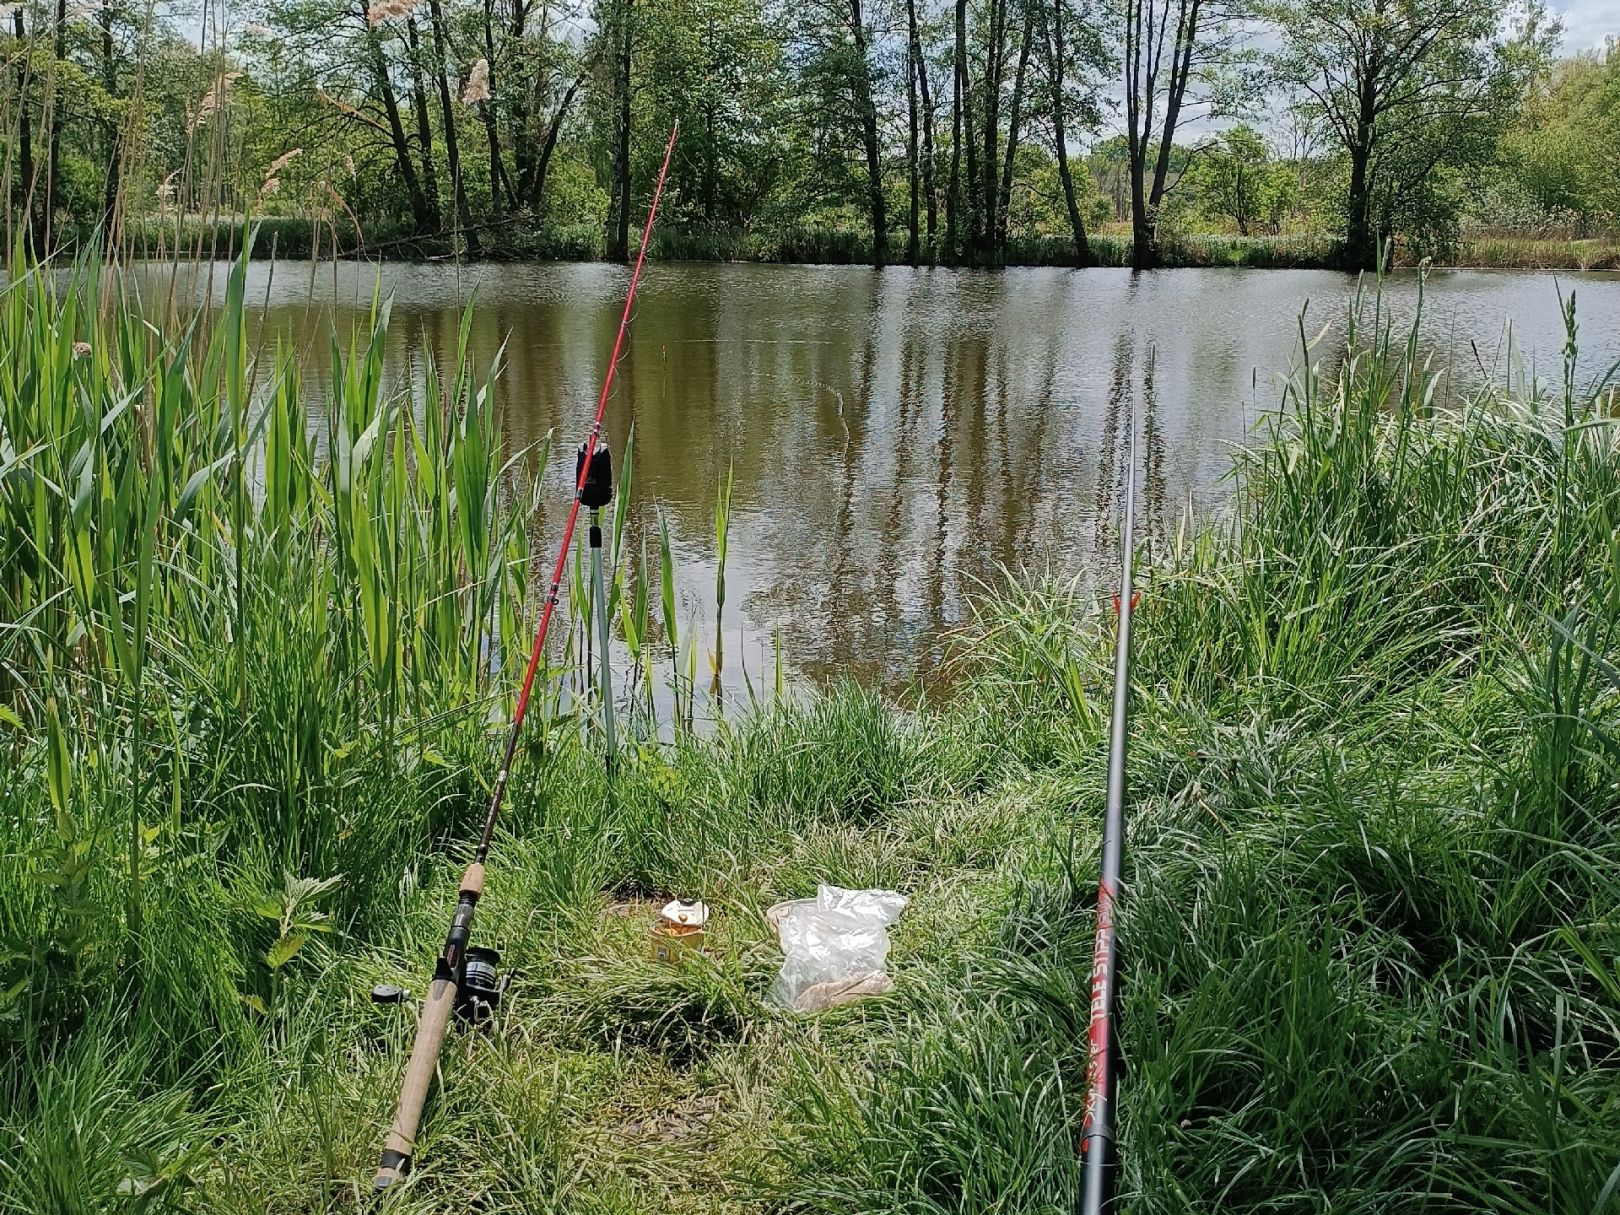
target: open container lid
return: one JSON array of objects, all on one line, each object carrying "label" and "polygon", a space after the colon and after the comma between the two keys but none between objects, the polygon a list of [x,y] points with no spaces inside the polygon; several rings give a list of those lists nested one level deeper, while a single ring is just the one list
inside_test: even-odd
[{"label": "open container lid", "polygon": [[708,916],[708,909],[702,901],[686,902],[676,899],[669,902],[661,910],[660,917],[664,922],[683,927],[696,928],[701,927],[706,923]]}]

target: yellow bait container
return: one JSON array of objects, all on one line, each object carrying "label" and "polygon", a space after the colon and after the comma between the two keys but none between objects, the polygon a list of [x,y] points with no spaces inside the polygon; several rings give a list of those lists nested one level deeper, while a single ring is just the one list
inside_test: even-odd
[{"label": "yellow bait container", "polygon": [[673,900],[663,907],[654,925],[651,940],[651,956],[654,961],[674,966],[681,965],[687,954],[700,950],[703,946],[708,910],[702,901],[688,903],[678,900]]}]

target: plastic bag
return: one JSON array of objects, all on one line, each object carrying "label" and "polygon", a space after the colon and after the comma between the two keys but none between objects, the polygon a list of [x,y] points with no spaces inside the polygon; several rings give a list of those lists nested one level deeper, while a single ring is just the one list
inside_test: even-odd
[{"label": "plastic bag", "polygon": [[888,990],[893,985],[885,969],[889,945],[887,927],[896,921],[909,900],[897,892],[881,890],[849,890],[824,884],[818,887],[817,897],[777,904],[767,914],[775,928],[785,957],[782,970],[767,995],[767,1001],[777,1007],[808,1013]]}]

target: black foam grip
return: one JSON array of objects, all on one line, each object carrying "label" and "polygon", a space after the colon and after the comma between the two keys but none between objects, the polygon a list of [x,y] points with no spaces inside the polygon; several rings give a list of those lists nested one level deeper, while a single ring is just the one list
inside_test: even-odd
[{"label": "black foam grip", "polygon": [[586,472],[584,483],[579,487],[578,498],[583,505],[591,509],[599,509],[606,506],[611,502],[613,494],[613,478],[611,452],[606,443],[599,440],[592,456],[589,469],[585,470],[586,446],[582,442],[576,452],[576,484],[581,473]]}]

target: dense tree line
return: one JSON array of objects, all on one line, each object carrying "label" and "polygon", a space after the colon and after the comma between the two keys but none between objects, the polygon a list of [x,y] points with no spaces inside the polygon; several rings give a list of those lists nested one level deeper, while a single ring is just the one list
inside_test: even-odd
[{"label": "dense tree line", "polygon": [[99,229],[110,237],[250,214],[303,217],[333,244],[625,257],[670,123],[683,124],[672,177],[667,252],[707,255],[847,256],[889,261],[1000,264],[1041,241],[1086,264],[1098,228],[1128,234],[1134,265],[1155,265],[1167,232],[1327,233],[1348,263],[1369,264],[1386,238],[1437,248],[1463,222],[1604,227],[1620,207],[1620,52],[1553,59],[1558,33],[1536,6],[1507,11],[1485,0],[262,0],[224,27],[129,0],[27,0],[4,6],[3,175],[12,237],[44,250]]}]

